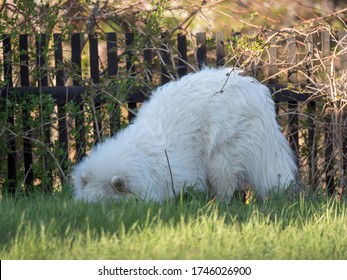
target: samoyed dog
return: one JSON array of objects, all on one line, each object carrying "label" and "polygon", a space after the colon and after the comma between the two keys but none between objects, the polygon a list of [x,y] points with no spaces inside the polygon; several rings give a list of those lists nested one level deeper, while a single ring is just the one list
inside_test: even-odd
[{"label": "samoyed dog", "polygon": [[117,200],[124,198],[135,197],[144,200],[162,201],[176,195],[187,186],[193,186],[200,190],[209,190],[220,200],[230,200],[235,191],[249,185],[259,198],[265,198],[270,190],[287,188],[296,177],[297,169],[292,152],[276,121],[275,109],[268,88],[250,77],[242,76],[241,71],[226,68],[214,69],[206,68],[201,71],[184,77],[160,87],[152,93],[150,99],[143,104],[134,121],[113,137],[97,145],[90,154],[74,167],[72,174],[75,198],[93,201],[111,198]]}]

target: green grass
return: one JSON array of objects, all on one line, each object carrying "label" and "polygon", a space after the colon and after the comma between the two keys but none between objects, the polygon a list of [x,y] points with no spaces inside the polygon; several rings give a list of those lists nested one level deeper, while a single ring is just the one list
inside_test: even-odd
[{"label": "green grass", "polygon": [[296,199],[288,198],[284,195],[275,195],[265,202],[252,202],[246,205],[237,197],[229,205],[208,199],[204,194],[192,194],[164,203],[147,203],[135,201],[124,202],[117,204],[113,202],[93,203],[75,202],[67,192],[53,195],[36,194],[29,197],[21,197],[13,198],[3,197],[0,203],[0,259],[347,259],[347,228],[346,201],[329,200],[322,196],[301,197]]}]

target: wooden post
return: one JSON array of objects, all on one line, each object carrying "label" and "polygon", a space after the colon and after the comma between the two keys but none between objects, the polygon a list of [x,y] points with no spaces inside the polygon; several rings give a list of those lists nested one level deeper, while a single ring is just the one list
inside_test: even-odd
[{"label": "wooden post", "polygon": [[[343,149],[342,147],[344,157],[343,160],[343,174],[345,182],[344,183],[345,185],[341,186],[345,189],[341,190],[345,193],[347,192],[347,185],[346,187],[347,181],[347,113],[343,113],[342,117],[343,119],[343,126],[342,131],[343,139],[342,141],[343,145]],[[346,53],[347,47],[347,31],[341,31],[339,32],[338,33],[338,37],[341,44],[340,50],[341,49],[345,50],[341,53],[341,54],[339,58],[340,60],[340,73],[344,72],[346,76],[347,66],[347,51]],[[345,103],[346,105],[346,101],[344,101]]]},{"label": "wooden post", "polygon": [[224,57],[225,56],[224,51],[224,36],[223,32],[217,32],[216,35],[216,66],[219,67],[224,65],[225,64]]},{"label": "wooden post", "polygon": [[[298,102],[293,100],[288,102],[288,110],[290,114],[289,121],[290,143],[290,145],[296,156],[299,160],[299,144],[298,121],[298,116],[297,112],[298,108]],[[289,83],[296,85],[297,83],[297,77],[296,68],[292,68],[296,65],[296,37],[291,38],[287,39],[287,48],[288,52],[287,54],[288,60],[288,64],[290,68],[288,72],[288,79]]]},{"label": "wooden post", "polygon": [[[107,47],[107,73],[109,78],[116,77],[118,73],[118,66],[117,45],[117,35],[114,31],[110,33],[106,33]],[[110,126],[111,134],[112,134],[119,130],[120,126],[120,112],[118,104],[117,105],[114,101],[113,103],[112,110],[110,113]],[[116,92],[112,93],[116,95]]]},{"label": "wooden post", "polygon": [[[135,64],[133,64],[132,60],[134,55],[133,52],[132,48],[134,47],[134,33],[126,33],[125,37],[126,41],[126,66],[128,73],[128,75],[134,77],[135,75]],[[136,109],[136,103],[134,102],[129,102],[128,105],[129,109],[133,109],[132,110]],[[132,121],[135,116],[129,110],[128,117],[129,122]]]},{"label": "wooden post", "polygon": [[[27,194],[32,190],[34,178],[34,174],[31,166],[33,162],[33,155],[31,139],[32,137],[31,126],[30,128],[29,119],[30,111],[26,110],[29,108],[23,108],[22,110],[23,118],[22,116],[23,122],[23,129],[27,137],[23,139],[23,144],[25,179],[26,192]],[[29,69],[28,46],[28,36],[25,34],[19,36],[20,60],[20,76],[21,86],[25,87],[29,86]]]},{"label": "wooden post", "polygon": [[[48,86],[48,74],[46,58],[47,58],[47,41],[46,34],[37,34],[36,37],[36,50],[37,54],[36,57],[37,77],[37,82],[40,92],[40,96],[44,94],[40,88]],[[42,149],[50,149],[51,137],[51,131],[50,133],[51,125],[51,121],[50,116],[46,116],[46,108],[43,106],[46,104],[42,104],[40,111],[42,122],[41,124],[43,137],[42,142],[45,143],[45,147],[42,147]],[[48,156],[42,153],[42,172],[45,172],[45,176],[49,178],[47,183],[41,186],[45,192],[52,192],[53,188],[53,184],[52,179],[53,175],[51,166],[48,162]]]},{"label": "wooden post", "polygon": [[[90,76],[94,84],[99,84],[100,81],[99,66],[98,43],[97,34],[89,34],[89,47],[90,69]],[[93,104],[90,105],[94,107],[93,113],[94,115],[93,121],[94,137],[94,142],[96,143],[100,141],[101,141],[102,135],[102,123],[100,119],[99,120],[99,115],[101,111],[100,106],[101,108],[101,103],[95,103],[95,100],[93,100]]]},{"label": "wooden post", "polygon": [[[9,151],[7,158],[8,178],[8,187],[7,191],[12,194],[15,194],[17,190],[16,167],[16,149],[15,136],[9,134],[7,142],[7,146]],[[12,75],[12,56],[11,43],[11,39],[10,35],[4,34],[2,35],[3,47],[3,56],[4,62],[3,60],[4,70],[4,80],[6,84],[6,98],[9,98],[11,93],[10,92],[11,88],[13,88]],[[7,117],[7,121],[10,125],[14,125],[14,118],[12,110],[9,110]]]},{"label": "wooden post", "polygon": [[[80,83],[82,73],[81,70],[81,39],[79,33],[74,33],[71,38],[71,57],[73,81],[73,86],[81,86],[81,81]],[[76,147],[76,160],[78,161],[85,155],[86,149],[85,145],[86,145],[84,122],[84,107],[82,102],[79,106],[80,110],[80,114],[76,115],[75,120],[76,133],[75,137]]]},{"label": "wooden post", "polygon": [[[65,103],[57,103],[58,115],[58,134],[59,144],[64,151],[59,158],[59,162],[63,167],[69,160],[69,149],[68,134],[67,117],[65,109]],[[62,39],[61,34],[53,34],[54,48],[54,54],[56,73],[56,86],[65,86],[64,74],[65,76],[63,65],[63,56]],[[64,183],[64,176],[60,176],[61,182]]]},{"label": "wooden post", "polygon": [[269,78],[268,83],[269,84],[277,84],[278,82],[278,75],[277,77],[278,69],[278,48],[274,45],[276,45],[276,38],[275,36],[276,32],[269,32],[268,36],[272,38],[269,41],[270,47],[266,48],[266,50],[268,54],[268,58],[267,77]]},{"label": "wooden post", "polygon": [[[326,187],[328,194],[333,195],[335,191],[334,172],[334,157],[333,153],[334,151],[333,143],[334,135],[333,128],[334,130],[333,123],[333,115],[332,117],[333,112],[329,111],[326,113],[325,120],[326,125],[325,128],[325,175]],[[324,71],[321,77],[323,81],[327,81],[327,76],[330,75],[330,66],[331,66],[329,57],[330,53],[330,33],[327,31],[322,31],[320,35],[321,35],[321,50],[325,66],[327,70],[326,72]]]},{"label": "wooden post", "polygon": [[147,47],[144,50],[143,54],[145,63],[145,70],[147,73],[148,78],[151,83],[152,81],[153,74],[152,71],[152,62],[153,56],[152,49]]},{"label": "wooden post", "polygon": [[204,65],[206,65],[206,60],[207,62],[206,55],[206,34],[205,32],[201,32],[196,34],[197,46],[196,54],[199,68],[201,70]]},{"label": "wooden post", "polygon": [[135,75],[135,65],[132,60],[134,55],[133,50],[132,50],[134,46],[134,33],[127,33],[125,34],[126,52],[126,68],[128,72],[131,76]]},{"label": "wooden post", "polygon": [[[309,173],[309,184],[313,190],[316,190],[318,181],[317,178],[317,154],[316,131],[316,123],[315,119],[316,115],[316,101],[310,101],[307,105],[307,110],[308,114],[307,118],[308,136],[307,144],[309,153],[308,157]],[[311,78],[312,80],[312,73],[314,53],[314,36],[310,34],[307,38],[306,49],[306,74],[307,78],[306,81],[307,85],[312,84]]]},{"label": "wooden post", "polygon": [[187,63],[187,43],[186,36],[182,34],[178,34],[177,37],[178,57],[178,68],[177,73],[179,77],[181,77],[187,74],[188,70]]},{"label": "wooden post", "polygon": [[118,66],[117,47],[117,34],[113,32],[109,33],[106,33],[107,47],[107,62],[108,60],[107,67],[107,72],[109,77],[114,76],[116,76],[118,73]]},{"label": "wooden post", "polygon": [[162,58],[161,65],[161,85],[163,85],[169,82],[170,80],[169,72],[170,56],[168,43],[169,39],[168,36],[169,36],[168,32],[163,32],[161,35],[162,42],[161,49],[160,53]]},{"label": "wooden post", "polygon": [[[276,40],[275,36],[276,32],[269,32],[268,36],[272,38],[269,40],[270,46],[271,47],[266,48],[266,49],[268,56],[268,61],[267,72],[266,74],[269,79],[268,80],[269,88],[273,84],[277,84],[278,82],[278,77],[276,76],[278,72],[278,68],[277,64],[278,60],[278,50],[276,46],[275,47],[276,41]],[[279,102],[275,101],[275,105],[276,115],[278,116],[280,107]],[[258,73],[254,73],[252,74],[256,74]]]}]

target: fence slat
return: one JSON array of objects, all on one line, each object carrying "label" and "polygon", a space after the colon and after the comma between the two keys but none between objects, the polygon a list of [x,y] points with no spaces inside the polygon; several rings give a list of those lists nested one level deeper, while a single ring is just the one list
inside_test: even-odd
[{"label": "fence slat", "polygon": [[73,74],[72,72],[73,78],[73,85],[75,86],[79,86],[81,85],[80,81],[81,75],[81,41],[80,34],[78,33],[74,33],[71,38],[71,59]]},{"label": "fence slat", "polygon": [[[340,49],[346,49],[347,47],[347,31],[339,31],[338,34],[338,38],[341,43]],[[343,70],[347,70],[347,54],[346,52],[342,52],[339,57],[340,61],[340,69]]]},{"label": "fence slat", "polygon": [[148,48],[145,48],[143,52],[143,54],[145,65],[146,76],[148,77],[148,80],[152,82],[153,75],[152,71],[152,62],[153,56],[152,49]]},{"label": "fence slat", "polygon": [[[266,48],[266,51],[268,55],[268,65],[265,70],[266,72],[267,70],[267,77],[273,77],[268,79],[268,83],[271,84],[277,84],[279,78],[275,75],[278,73],[277,58],[278,60],[278,48],[274,45],[276,45],[276,38],[275,36],[276,32],[270,32],[269,35],[270,38],[269,43],[270,47]],[[278,100],[275,100],[275,105],[276,115],[278,115],[280,106]],[[259,73],[254,73],[252,74],[259,77]]]},{"label": "fence slat", "polygon": [[312,188],[315,189],[317,188],[316,184],[317,180],[316,174],[317,166],[317,145],[315,137],[316,131],[315,114],[316,116],[316,102],[312,101],[311,101],[307,104],[308,118],[307,116],[308,138],[308,150],[309,154],[308,154],[309,176],[309,183]]},{"label": "fence slat", "polygon": [[186,36],[183,34],[178,34],[177,37],[178,58],[178,64],[177,73],[179,77],[181,77],[187,74],[188,70],[187,61],[187,43]]},{"label": "fence slat", "polygon": [[125,34],[126,52],[126,67],[128,72],[130,76],[134,76],[135,74],[135,65],[132,60],[134,55],[133,53],[134,39],[134,33],[127,33]]},{"label": "fence slat", "polygon": [[29,86],[29,64],[28,45],[28,35],[24,34],[21,34],[19,37],[20,58],[20,82],[22,87],[27,86]]},{"label": "fence slat", "polygon": [[[289,125],[290,139],[290,145],[292,149],[297,157],[299,159],[299,144],[298,121],[298,113],[297,115],[298,107],[298,101],[288,101],[288,110],[290,114],[289,118],[289,122],[288,127]],[[295,37],[287,39],[287,61],[290,67],[294,67],[296,63],[296,38]],[[288,80],[290,83],[297,84],[297,76],[296,69],[295,68],[288,70]]]},{"label": "fence slat", "polygon": [[[31,166],[33,162],[32,144],[30,139],[32,138],[32,134],[31,129],[29,122],[29,117],[30,113],[27,108],[22,108],[23,129],[28,137],[23,139],[23,154],[24,162],[25,180],[26,192],[29,193],[32,189],[34,178],[34,174]],[[29,86],[29,68],[28,45],[28,36],[25,34],[19,36],[20,60],[20,78],[21,86],[25,87]]]},{"label": "fence slat", "polygon": [[[64,151],[60,157],[58,162],[62,163],[68,160],[69,146],[68,138],[68,134],[67,117],[65,109],[65,104],[60,104],[59,103],[57,107],[58,111],[58,135],[59,143],[63,150]],[[53,34],[54,44],[54,54],[56,73],[56,86],[64,86],[65,83],[64,78],[65,75],[63,65],[63,54],[62,39],[61,34]],[[63,183],[65,181],[62,175],[60,178]]]},{"label": "fence slat", "polygon": [[[89,46],[90,68],[90,73],[91,79],[93,83],[97,84],[100,82],[99,67],[99,62],[98,45],[97,34],[89,34]],[[95,115],[93,122],[94,134],[95,143],[101,141],[102,125],[101,120],[97,117],[99,116],[101,111],[100,108],[101,104],[93,100],[93,103]]]},{"label": "fence slat", "polygon": [[114,32],[110,32],[112,33],[106,33],[107,49],[107,62],[108,60],[107,68],[108,76],[116,76],[118,72],[118,66],[117,47],[117,34]]},{"label": "fence slat", "polygon": [[[325,162],[326,188],[329,194],[333,195],[335,191],[334,169],[333,142],[333,119],[331,115],[331,112],[327,112],[325,118]],[[331,42],[329,41],[331,40],[329,31],[322,31],[320,35],[322,36],[320,41],[321,45],[321,51],[324,62],[326,69],[330,70],[331,60],[329,59]],[[323,73],[323,80],[327,80],[329,73]]]},{"label": "fence slat", "polygon": [[[133,60],[134,52],[133,54],[134,38],[134,33],[127,33],[125,34],[126,52],[126,68],[129,76],[131,77],[135,77],[136,72],[135,74],[136,68],[135,70],[135,65],[132,60]],[[134,102],[129,102],[128,105],[129,108],[133,110],[136,109],[136,103]],[[132,121],[135,116],[129,110],[128,116],[128,120],[131,121]]]},{"label": "fence slat", "polygon": [[65,72],[64,74],[63,60],[63,56],[62,39],[61,34],[56,34],[53,34],[54,46],[54,56],[55,60],[56,78],[56,85],[59,86],[64,86],[65,83],[64,78]]},{"label": "fence slat", "polygon": [[[317,158],[317,154],[316,131],[316,124],[315,120],[316,112],[316,101],[310,101],[307,105],[307,110],[308,114],[307,118],[308,136],[307,142],[308,150],[309,179],[309,183],[312,189],[315,190],[317,189],[317,161],[316,163]],[[305,46],[306,50],[305,49],[306,55],[306,84],[312,84],[312,74],[314,54],[314,38],[312,34],[307,37],[307,41]]]},{"label": "fence slat", "polygon": [[4,81],[6,82],[6,86],[11,88],[13,87],[12,74],[12,53],[11,40],[11,36],[7,34],[3,34],[2,36],[3,44],[3,56],[4,62],[3,60],[4,74]]},{"label": "fence slat", "polygon": [[[7,159],[8,177],[8,193],[14,194],[16,191],[17,176],[16,171],[16,149],[15,136],[8,133],[7,146],[9,151]],[[10,35],[3,34],[2,38],[3,42],[3,56],[4,62],[3,60],[4,74],[4,80],[6,84],[6,98],[10,97],[9,96],[9,90],[13,87],[12,74],[12,56],[11,43],[11,39]],[[9,111],[7,117],[7,121],[10,125],[14,125],[14,119],[13,112]]]},{"label": "fence slat", "polygon": [[[71,56],[73,83],[74,86],[79,86],[81,85],[80,81],[82,73],[81,70],[81,39],[79,33],[74,33],[71,38]],[[84,156],[86,151],[85,148],[86,138],[85,140],[84,117],[84,111],[83,104],[79,104],[81,114],[76,116],[75,120],[75,124],[76,128],[80,128],[81,130],[77,130],[75,139],[76,145],[76,159],[79,160],[83,156]]]},{"label": "fence slat", "polygon": [[224,50],[224,33],[222,32],[217,32],[216,35],[216,65],[217,67],[222,66],[225,64],[225,60],[224,59],[225,55]]},{"label": "fence slat", "polygon": [[326,188],[329,194],[329,195],[333,195],[335,191],[334,174],[334,168],[333,164],[334,160],[333,153],[333,134],[332,130],[333,128],[332,119],[330,115],[326,115],[328,116],[325,116],[326,129],[325,134],[325,176]]},{"label": "fence slat", "polygon": [[163,85],[169,82],[170,81],[169,72],[168,68],[170,63],[170,56],[168,42],[168,34],[167,32],[163,32],[161,35],[162,42],[161,47],[160,53],[161,57],[161,85]]},{"label": "fence slat", "polygon": [[90,68],[90,73],[93,83],[98,84],[100,80],[99,69],[99,64],[98,47],[98,43],[97,34],[89,34],[89,48]]},{"label": "fence slat", "polygon": [[202,69],[203,66],[206,65],[206,60],[207,62],[206,55],[206,33],[204,32],[200,32],[196,34],[197,49],[196,52],[197,60],[199,68],[200,69]]},{"label": "fence slat", "polygon": [[[46,64],[47,50],[47,38],[46,34],[37,34],[35,40],[36,38],[36,44],[35,42],[37,55],[36,57],[37,59],[36,65],[37,67],[37,79],[38,87],[40,88],[43,86],[48,86],[48,68]],[[40,105],[42,106],[40,111],[43,129],[43,143],[45,143],[45,148],[50,150],[50,145],[51,131],[50,133],[51,124],[50,117],[45,115],[45,104],[43,103]],[[43,167],[46,173],[51,180],[52,176],[52,169],[48,163],[48,156],[42,153],[41,158],[42,156]],[[52,183],[48,183],[42,186],[42,187],[45,192],[52,192],[53,188]],[[40,96],[42,93],[40,91]],[[41,102],[43,102],[41,98]]]},{"label": "fence slat", "polygon": [[37,75],[38,86],[48,86],[48,77],[46,63],[46,57],[47,45],[46,34],[40,34],[36,35],[36,48],[37,54],[36,59],[37,57],[37,63],[36,61],[38,71],[37,72],[38,77]]},{"label": "fence slat", "polygon": [[276,32],[271,32],[270,31],[269,36],[271,38],[269,41],[270,46],[266,50],[268,54],[268,59],[267,76],[269,77],[273,77],[267,81],[271,84],[277,84],[278,82],[278,76],[276,76],[278,72],[278,64],[277,66],[278,58],[278,49],[276,46],[276,38],[275,36]]},{"label": "fence slat", "polygon": [[[115,77],[118,73],[118,67],[117,46],[117,33],[113,32],[109,32],[111,33],[106,33],[107,49],[107,71],[108,77]],[[113,111],[109,114],[111,114],[110,119],[110,126],[111,134],[112,134],[117,131],[120,127],[120,117],[119,110],[117,105],[113,105]]]},{"label": "fence slat", "polygon": [[[347,180],[347,114],[346,112],[343,116],[344,120],[343,143],[343,153],[344,157],[343,162],[343,168],[345,180]],[[341,42],[341,46],[340,49],[342,49],[346,50],[347,48],[347,31],[339,31],[338,34],[339,41]],[[346,71],[347,71],[347,54],[345,50],[340,56],[340,68],[341,72]]]},{"label": "fence slat", "polygon": [[307,37],[306,50],[307,61],[306,64],[306,77],[307,75],[306,82],[307,84],[311,84],[313,82],[311,81],[312,75],[313,62],[314,54],[314,37],[312,34]]}]

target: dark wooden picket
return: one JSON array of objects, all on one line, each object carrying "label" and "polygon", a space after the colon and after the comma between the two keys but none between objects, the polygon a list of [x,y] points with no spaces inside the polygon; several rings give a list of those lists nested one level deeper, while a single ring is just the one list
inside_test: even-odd
[{"label": "dark wooden picket", "polygon": [[[13,86],[12,77],[12,66],[11,62],[12,58],[11,37],[8,34],[3,34],[3,52],[4,60],[3,64],[4,70],[4,79],[6,83],[6,87],[3,93],[6,97],[10,95],[10,90]],[[7,140],[8,149],[9,149],[7,164],[8,172],[8,189],[10,193],[14,193],[16,190],[16,186],[17,182],[16,177],[16,149],[15,136],[10,134]],[[14,119],[13,112],[9,112],[8,115],[7,120],[10,124],[14,125]]]},{"label": "dark wooden picket", "polygon": [[[68,138],[67,115],[65,111],[65,106],[63,104],[57,103],[58,117],[58,128],[59,142],[64,150],[64,152],[61,157],[59,161],[68,161],[68,147],[69,149]],[[56,86],[64,86],[65,83],[64,78],[65,74],[62,66],[63,64],[63,57],[62,38],[60,34],[53,34],[54,42],[54,56],[56,72]]]},{"label": "dark wooden picket", "polygon": [[206,34],[201,32],[196,34],[197,45],[197,49],[196,52],[199,69],[202,69],[203,66],[206,65],[206,60],[207,62],[206,55]]},{"label": "dark wooden picket", "polygon": [[161,60],[161,84],[163,85],[169,82],[170,80],[168,67],[170,63],[170,56],[168,48],[168,34],[166,33],[162,33],[161,38],[163,43],[162,43],[160,52]]},{"label": "dark wooden picket", "polygon": [[[29,192],[31,191],[32,185],[34,178],[34,174],[32,168],[31,170],[31,165],[33,161],[32,142],[31,144],[32,134],[31,129],[29,123],[29,116],[30,112],[25,107],[22,112],[23,118],[22,116],[23,122],[23,130],[27,132],[27,137],[23,139],[23,150],[24,170],[26,175],[25,180],[26,191]],[[26,34],[22,34],[19,39],[20,57],[20,79],[21,87],[29,87],[29,68],[28,41],[28,37]]]},{"label": "dark wooden picket", "polygon": [[116,76],[118,72],[118,64],[117,51],[116,53],[117,47],[117,34],[115,33],[108,33],[106,34],[107,48],[107,58],[108,62],[107,71],[109,77],[114,76]]},{"label": "dark wooden picket", "polygon": [[188,70],[187,64],[186,62],[188,61],[187,54],[187,43],[186,36],[182,34],[178,34],[177,38],[178,58],[178,66],[177,73],[179,77],[181,77],[187,74]]}]

